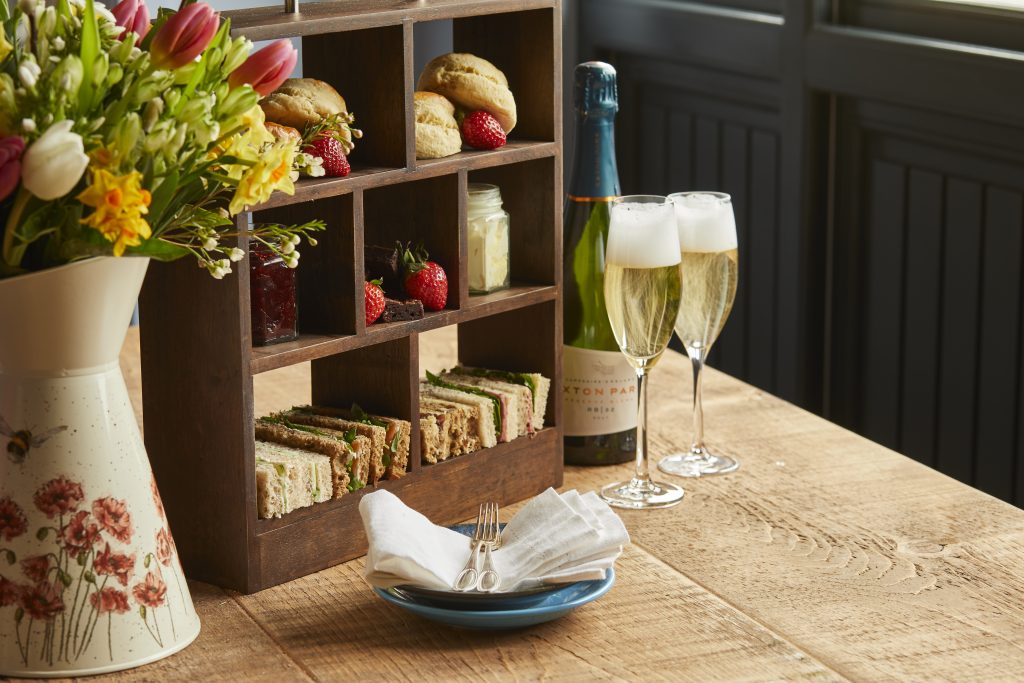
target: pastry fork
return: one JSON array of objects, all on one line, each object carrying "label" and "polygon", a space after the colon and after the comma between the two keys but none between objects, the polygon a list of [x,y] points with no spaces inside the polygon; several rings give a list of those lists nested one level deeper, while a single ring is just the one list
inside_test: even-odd
[{"label": "pastry fork", "polygon": [[481,549],[485,527],[486,504],[480,506],[476,523],[471,541],[471,552],[465,568],[459,574],[454,584],[454,591],[465,592],[475,589],[479,580],[478,561],[478,551]]}]

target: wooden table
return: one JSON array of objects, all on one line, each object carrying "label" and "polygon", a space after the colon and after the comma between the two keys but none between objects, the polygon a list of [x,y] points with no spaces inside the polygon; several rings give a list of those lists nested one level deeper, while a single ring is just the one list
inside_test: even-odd
[{"label": "wooden table", "polygon": [[[618,564],[618,583],[606,597],[557,622],[522,631],[495,634],[451,630],[405,614],[376,598],[361,578],[361,559],[251,596],[240,596],[196,582],[191,585],[204,628],[197,642],[178,656],[110,678],[117,680],[285,681],[378,680],[739,680],[900,680],[1024,680],[1024,512],[723,374],[710,370],[704,385],[710,443],[741,459],[741,471],[724,477],[684,482],[688,494],[682,504],[666,511],[622,513],[634,541]],[[686,446],[689,438],[689,363],[670,352],[653,375],[650,391],[653,448],[656,455]],[[308,376],[300,366],[257,376],[257,411],[287,407],[308,396]],[[421,354],[430,370],[453,363],[454,339],[443,331],[423,336]],[[567,470],[566,487],[587,490],[628,474],[629,467]],[[130,334],[123,358],[130,388],[138,395],[137,338]]]}]

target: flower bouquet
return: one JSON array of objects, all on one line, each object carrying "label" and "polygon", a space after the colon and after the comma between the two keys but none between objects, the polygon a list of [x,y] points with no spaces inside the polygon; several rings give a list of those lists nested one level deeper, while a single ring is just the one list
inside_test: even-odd
[{"label": "flower bouquet", "polygon": [[308,165],[294,140],[278,139],[267,130],[258,100],[290,75],[298,53],[283,40],[250,55],[251,42],[231,36],[229,28],[207,4],[186,2],[178,11],[162,10],[151,24],[143,0],[123,0],[110,11],[91,0],[19,0],[15,6],[0,1],[0,310],[19,325],[0,325],[0,633],[0,676],[83,675],[113,671],[151,662],[186,647],[199,633],[199,624],[164,513],[117,360],[129,319],[150,259],[169,261],[190,255],[217,280],[226,276],[253,238],[296,267],[300,241],[324,226],[318,221],[296,226],[262,225],[239,232],[232,216],[266,201],[274,191],[293,193],[296,169]]},{"label": "flower bouquet", "polygon": [[[4,225],[0,277],[16,275],[94,256],[140,255],[167,261],[191,255],[216,278],[222,278],[242,256],[231,216],[267,200],[275,190],[293,194],[296,157],[301,154],[295,141],[276,139],[266,128],[258,100],[290,75],[298,55],[288,40],[279,41],[251,55],[251,41],[230,36],[230,27],[207,4],[186,2],[176,13],[162,8],[151,26],[144,0],[123,0],[110,11],[91,0],[60,0],[50,7],[42,0],[20,0],[12,10],[0,3],[0,218]],[[297,244],[323,224],[314,222],[298,226],[260,225],[248,235],[274,250],[293,268],[298,262]]]}]

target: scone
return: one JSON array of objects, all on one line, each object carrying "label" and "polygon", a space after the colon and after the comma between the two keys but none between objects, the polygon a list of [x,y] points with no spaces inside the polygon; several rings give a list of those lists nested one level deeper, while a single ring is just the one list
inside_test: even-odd
[{"label": "scone", "polygon": [[414,95],[416,159],[431,159],[444,157],[460,152],[462,143],[459,127],[454,117],[454,105],[443,96],[432,92],[416,91]]},{"label": "scone", "polygon": [[468,53],[449,53],[435,58],[428,63],[418,80],[417,90],[434,92],[442,95],[468,112],[482,110],[489,112],[496,118],[507,134],[517,125],[516,105],[505,75],[487,60]]},{"label": "scone", "polygon": [[[267,121],[291,127],[303,132],[308,127],[319,123],[329,117],[337,115],[349,116],[344,98],[329,83],[311,78],[293,78],[287,80],[276,90],[261,100],[260,105],[264,112]],[[352,145],[352,133],[348,126],[342,126],[337,132],[343,140],[343,144],[347,150]]]}]

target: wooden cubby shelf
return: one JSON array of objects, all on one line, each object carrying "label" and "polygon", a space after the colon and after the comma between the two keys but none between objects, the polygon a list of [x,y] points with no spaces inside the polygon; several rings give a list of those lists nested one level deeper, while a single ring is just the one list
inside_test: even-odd
[{"label": "wooden cubby shelf", "polygon": [[[237,263],[236,273],[220,282],[200,275],[190,263],[153,264],[141,295],[143,390],[146,444],[187,576],[249,594],[364,554],[367,544],[357,506],[364,494],[386,488],[439,524],[470,518],[484,499],[507,505],[562,483],[561,371],[561,11],[558,0],[349,0],[301,5],[301,14],[285,14],[280,6],[228,12],[234,33],[255,40],[301,38],[304,76],[325,80],[341,92],[364,135],[349,158],[353,172],[345,178],[302,179],[292,196],[280,194],[236,219],[241,247],[250,221],[294,224],[317,218],[327,223],[316,247],[304,245],[297,276],[300,337],[289,343],[252,347],[248,260]],[[253,375],[308,361],[312,389],[305,402],[342,408],[357,402],[370,412],[411,421],[410,468],[403,476],[270,520],[256,516]],[[419,416],[419,333],[449,326],[457,328],[459,362],[475,366],[541,372],[552,381],[543,431],[435,464],[421,464]],[[518,122],[506,146],[494,151],[466,151],[438,160],[415,159],[413,39],[415,23],[451,19],[454,51],[475,53],[504,70],[518,105]],[[364,324],[364,246],[421,240],[449,276],[449,294],[445,309],[408,322]],[[511,218],[510,289],[473,297],[468,291],[466,192],[472,182],[497,183]]]}]

